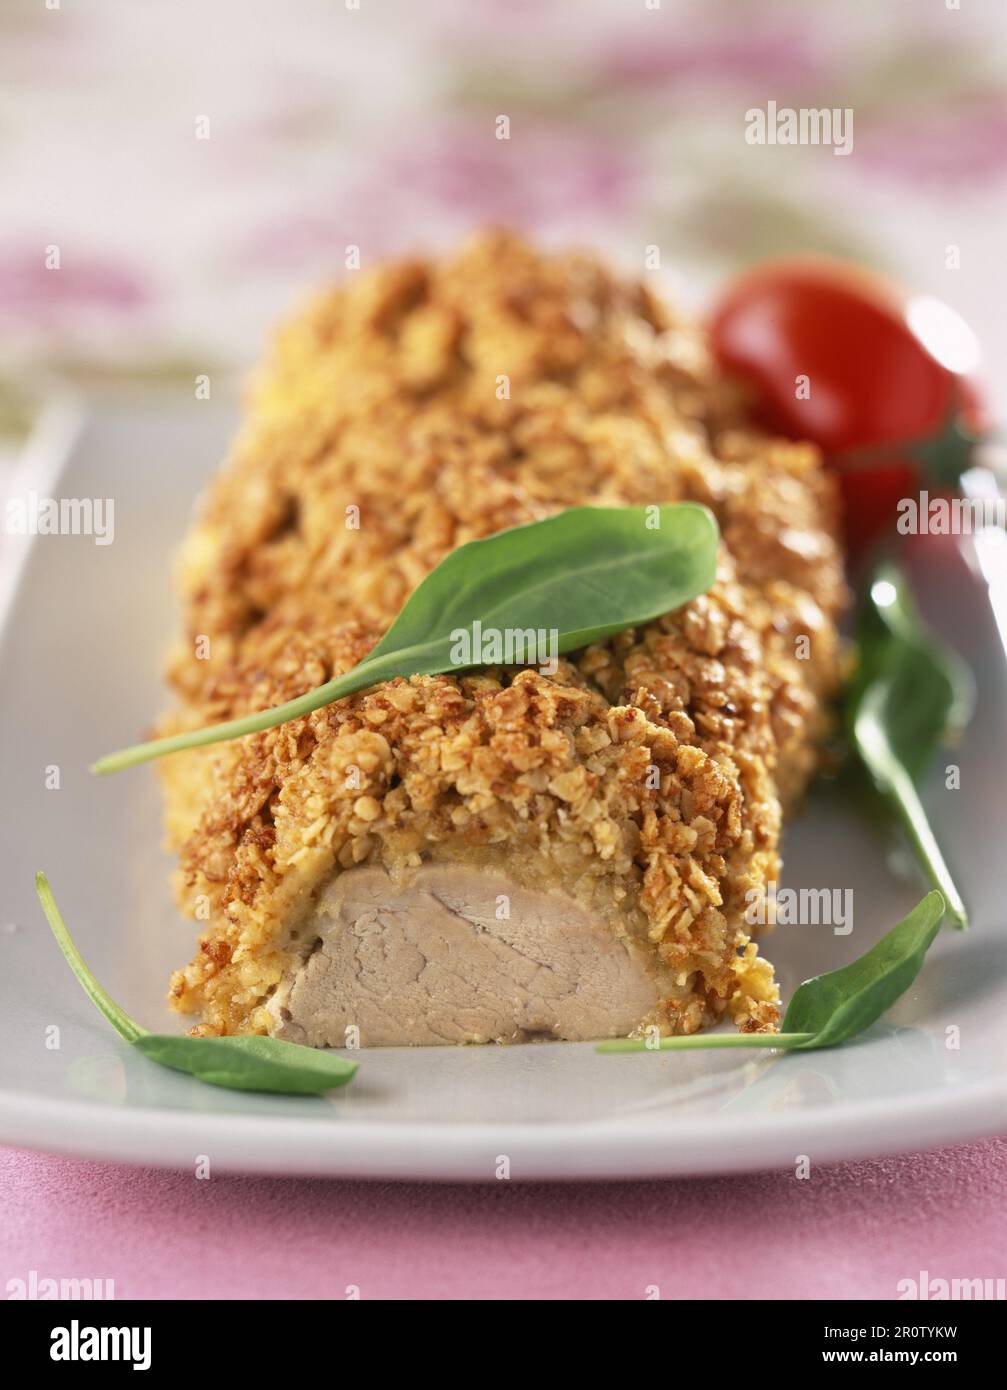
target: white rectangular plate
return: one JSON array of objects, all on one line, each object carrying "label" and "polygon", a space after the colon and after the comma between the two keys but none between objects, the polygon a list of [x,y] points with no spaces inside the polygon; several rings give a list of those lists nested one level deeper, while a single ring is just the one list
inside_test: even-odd
[{"label": "white rectangular plate", "polygon": [[[360,1072],[348,1089],[321,1100],[258,1096],[210,1088],[134,1056],[87,1000],[60,956],[34,897],[33,871],[44,868],[87,960],[114,997],[151,1029],[180,1029],[163,1002],[167,976],[190,956],[195,930],[171,905],[154,773],[145,767],[99,781],[87,771],[92,758],[138,738],[165,700],[158,673],[174,621],[170,566],[195,497],[223,453],[234,415],[193,401],[155,408],[109,409],[36,442],[33,471],[16,485],[59,496],[115,498],[115,541],[100,547],[87,537],[40,537],[27,547],[19,583],[8,601],[1,653],[0,735],[4,793],[0,923],[0,1141],[108,1159],[187,1166],[204,1153],[221,1169],[412,1178],[493,1178],[505,1156],[513,1178],[629,1177],[733,1171],[890,1152],[951,1142],[1007,1129],[1007,852],[1007,741],[1004,660],[982,589],[963,564],[935,563],[916,576],[928,614],[955,640],[979,677],[979,707],[954,760],[961,766],[962,790],[945,792],[942,765],[924,795],[972,909],[973,928],[962,936],[945,927],[914,987],[868,1036],[842,1049],[803,1055],[727,1052],[598,1056],[589,1044],[378,1050],[360,1053]],[[910,867],[897,877],[892,834],[824,786],[787,835],[785,884],[854,889],[854,931],[841,937],[826,927],[779,928],[767,945],[787,997],[798,981],[858,956],[909,908],[924,888]],[[46,788],[46,768],[59,767],[59,790]]]}]

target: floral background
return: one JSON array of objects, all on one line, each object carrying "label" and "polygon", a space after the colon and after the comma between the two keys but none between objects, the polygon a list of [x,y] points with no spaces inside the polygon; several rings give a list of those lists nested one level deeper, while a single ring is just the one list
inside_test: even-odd
[{"label": "floral background", "polygon": [[[86,386],[191,381],[193,372],[239,372],[258,355],[268,324],[312,284],[342,272],[345,245],[359,244],[363,264],[406,248],[447,243],[485,221],[518,224],[548,242],[592,242],[629,267],[643,268],[644,247],[656,244],[677,293],[698,304],[723,275],[756,258],[811,247],[875,262],[950,300],[981,332],[994,378],[1007,343],[1001,300],[1007,180],[1007,27],[1002,0],[506,0],[93,0],[6,0],[0,10],[0,393],[9,425],[63,380]],[[753,147],[744,141],[745,111],[773,99],[781,105],[853,108],[855,149],[845,158],[826,147]],[[495,118],[510,117],[511,139],[495,139]],[[946,246],[960,247],[961,270],[946,269]],[[59,272],[45,268],[46,247],[60,247]]]}]

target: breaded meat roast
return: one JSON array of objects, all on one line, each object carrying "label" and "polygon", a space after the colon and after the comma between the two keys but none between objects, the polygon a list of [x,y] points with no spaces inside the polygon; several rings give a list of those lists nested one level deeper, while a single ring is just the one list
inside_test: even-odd
[{"label": "breaded meat roast", "polygon": [[575,506],[702,502],[716,513],[722,536],[715,587],[678,610],[561,659],[555,676],[527,667],[397,679],[260,734],[178,755],[162,762],[169,839],[179,853],[178,902],[202,927],[195,958],[172,979],[170,998],[203,1035],[258,1032],[317,1046],[415,1044],[605,1038],[653,1027],[684,1034],[728,1020],[750,1032],[778,1026],[778,988],[745,923],[751,892],[778,878],[781,819],[811,776],[840,662],[835,622],[845,600],[833,489],[814,447],[769,439],[747,426],[735,390],[718,379],[700,334],[640,281],[618,279],[591,255],[542,255],[515,236],[491,233],[446,260],[413,259],[350,275],[283,328],[250,396],[246,422],[181,554],[184,628],[169,665],[177,703],[158,731],[167,734],[262,710],[313,689],[366,656],[420,580],[457,545]]}]

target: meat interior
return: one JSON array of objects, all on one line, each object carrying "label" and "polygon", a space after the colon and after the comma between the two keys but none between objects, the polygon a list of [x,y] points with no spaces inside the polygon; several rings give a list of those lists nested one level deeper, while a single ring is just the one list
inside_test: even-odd
[{"label": "meat interior", "polygon": [[507,871],[447,862],[423,865],[396,884],[385,869],[374,864],[335,875],[319,894],[302,928],[311,943],[305,960],[276,991],[268,1006],[275,1037],[316,1046],[364,1046],[527,1041],[542,1038],[581,1040],[625,1035],[657,1010],[661,996],[674,988],[674,981],[652,950],[637,942],[598,909],[585,908],[561,888],[528,888]]},{"label": "meat interior", "polygon": [[[163,761],[168,836],[179,855],[178,902],[201,925],[197,953],[172,979],[170,999],[205,1034],[264,1032],[337,1046],[353,1026],[366,1044],[607,1036],[645,1027],[684,1034],[729,1019],[745,1030],[771,1030],[778,1022],[777,986],[744,918],[752,894],[780,875],[781,817],[810,777],[840,663],[835,622],[845,600],[832,486],[813,447],[768,439],[748,426],[736,389],[718,379],[699,333],[640,280],[617,278],[590,255],[541,255],[517,237],[493,233],[444,260],[409,260],[356,275],[318,298],[285,328],[256,384],[231,458],[208,492],[180,560],[184,623],[169,666],[177,703],[160,728],[166,734],[271,707],[321,684],[366,656],[420,580],[456,545],[575,506],[700,502],[716,513],[722,539],[714,588],[677,611],[566,656],[553,674],[511,667],[392,681],[272,730]],[[487,905],[509,898],[509,918]]]}]

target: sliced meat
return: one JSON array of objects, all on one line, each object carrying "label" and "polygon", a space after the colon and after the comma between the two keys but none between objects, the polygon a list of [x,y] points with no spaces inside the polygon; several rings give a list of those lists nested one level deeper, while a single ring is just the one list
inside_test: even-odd
[{"label": "sliced meat", "polygon": [[270,1003],[275,1037],[315,1046],[344,1046],[349,1028],[358,1028],[361,1046],[524,1041],[536,1037],[581,1040],[625,1035],[657,1008],[662,983],[654,949],[613,933],[611,926],[563,892],[524,888],[508,874],[463,865],[427,864],[401,884],[376,865],[353,869],[330,880],[302,933],[318,932],[311,954]]}]

